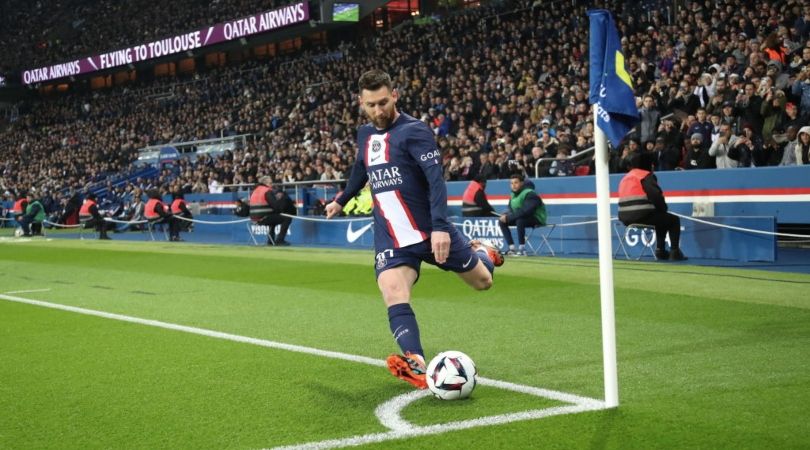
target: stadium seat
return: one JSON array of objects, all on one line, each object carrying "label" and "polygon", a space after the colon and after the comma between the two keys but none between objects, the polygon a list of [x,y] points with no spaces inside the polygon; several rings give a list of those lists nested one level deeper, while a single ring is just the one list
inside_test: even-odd
[{"label": "stadium seat", "polygon": [[79,228],[78,226],[79,232],[79,240],[85,240],[85,234],[92,234],[93,239],[97,239],[99,234],[96,230],[94,226],[87,227],[89,221],[80,221]]},{"label": "stadium seat", "polygon": [[[250,221],[246,223],[248,233],[255,246],[265,245],[264,244],[260,244],[256,238],[256,233],[254,233],[253,225],[257,225],[255,222]],[[270,234],[267,234],[267,239],[271,245],[275,246],[275,241]]]},{"label": "stadium seat", "polygon": [[590,173],[590,166],[588,165],[580,165],[575,168],[574,173],[576,176],[580,176],[589,175]]},{"label": "stadium seat", "polygon": [[[649,252],[652,257],[657,260],[654,249],[653,241],[655,236],[655,226],[644,224],[631,224],[626,226],[623,233],[619,230],[622,225],[619,221],[613,221],[614,232],[619,243],[613,254],[614,258],[618,255],[620,250],[624,253],[625,258],[639,260],[643,257],[645,253]],[[640,245],[641,249],[639,250],[637,255],[632,255],[633,249],[640,246],[635,244],[628,252],[626,244],[629,232],[633,229],[637,229],[641,240]]]},{"label": "stadium seat", "polygon": [[163,234],[166,241],[168,241],[169,237],[167,228],[165,228],[169,225],[160,221],[148,221],[146,227],[152,241],[155,241],[155,232],[159,227]]},{"label": "stadium seat", "polygon": [[[547,224],[544,226],[532,227],[526,229],[526,244],[531,254],[537,256],[541,255],[544,247],[547,248],[551,256],[555,256],[555,253],[548,239],[549,235],[556,229],[556,224]],[[532,241],[532,240],[536,232],[539,236],[536,246]]]}]

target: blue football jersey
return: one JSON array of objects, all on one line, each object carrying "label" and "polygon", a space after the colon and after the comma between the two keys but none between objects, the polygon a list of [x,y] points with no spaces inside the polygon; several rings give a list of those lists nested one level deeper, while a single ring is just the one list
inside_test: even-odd
[{"label": "blue football jersey", "polygon": [[380,249],[406,247],[429,239],[431,231],[447,231],[451,228],[447,218],[447,194],[439,153],[433,133],[427,125],[411,116],[401,113],[392,125],[383,130],[378,130],[371,124],[362,125],[357,132],[358,154],[347,187],[337,201],[343,206],[369,181],[374,202],[375,236],[375,248]]}]

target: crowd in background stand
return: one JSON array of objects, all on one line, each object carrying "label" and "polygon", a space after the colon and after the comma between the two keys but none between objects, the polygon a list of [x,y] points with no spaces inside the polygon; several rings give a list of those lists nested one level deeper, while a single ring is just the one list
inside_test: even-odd
[{"label": "crowd in background stand", "polygon": [[212,1],[190,0],[177,0],[161,3],[145,0],[131,0],[124,2],[113,0],[66,0],[21,2],[8,0],[0,2],[0,48],[4,48],[4,58],[0,62],[0,73],[13,69],[30,69],[64,62],[82,57],[153,41],[177,35],[183,32],[272,9],[292,1],[266,0],[216,0]]},{"label": "crowd in background stand", "polygon": [[[593,126],[588,101],[588,29],[586,7],[577,2],[533,3],[518,1],[464,10],[422,25],[410,24],[333,47],[308,48],[299,53],[200,73],[184,78],[43,99],[27,106],[19,120],[0,133],[0,193],[34,188],[54,195],[53,204],[63,204],[75,193],[113,173],[131,170],[139,147],[228,135],[251,134],[246,147],[214,157],[184,158],[155,177],[108,188],[112,199],[130,197],[135,189],[161,188],[165,192],[221,192],[227,184],[251,183],[268,174],[277,182],[339,179],[348,176],[356,150],[354,131],[364,121],[356,106],[356,79],[369,66],[389,71],[398,89],[400,110],[425,121],[435,132],[447,180],[507,178],[515,172],[533,176],[536,162],[542,158],[554,159],[543,167],[542,177],[587,173],[587,160],[576,165],[567,158],[593,146]],[[612,153],[611,171],[623,172],[631,152],[655,152],[656,170],[725,168],[808,163],[810,108],[810,6],[797,0],[754,2],[724,0],[688,2],[670,18],[659,8],[643,9],[652,2],[605,2],[616,17],[642,120],[620,149]],[[142,24],[149,21],[162,6],[143,6]],[[6,36],[27,28],[20,22]],[[258,10],[269,2],[253,2]],[[24,4],[22,11],[41,6]],[[110,45],[87,47],[102,51]],[[145,91],[165,94],[150,97]]]}]

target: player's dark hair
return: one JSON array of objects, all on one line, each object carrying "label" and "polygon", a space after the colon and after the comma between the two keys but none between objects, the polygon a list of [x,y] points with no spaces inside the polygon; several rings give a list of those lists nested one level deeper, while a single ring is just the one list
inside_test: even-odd
[{"label": "player's dark hair", "polygon": [[523,174],[518,172],[514,173],[510,176],[510,179],[517,179],[522,182],[525,181],[525,178]]},{"label": "player's dark hair", "polygon": [[392,88],[392,81],[389,75],[385,72],[378,69],[372,69],[362,74],[358,82],[359,92],[365,90],[374,91],[386,86],[390,91]]}]

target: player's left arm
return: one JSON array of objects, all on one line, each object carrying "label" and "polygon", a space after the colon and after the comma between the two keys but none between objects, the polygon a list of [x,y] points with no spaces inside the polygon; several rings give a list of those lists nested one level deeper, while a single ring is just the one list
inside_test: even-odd
[{"label": "player's left arm", "polygon": [[432,133],[425,125],[420,123],[413,128],[408,144],[408,151],[420,167],[427,181],[432,224],[431,245],[435,260],[440,264],[446,262],[449,255],[450,241],[449,233],[450,227],[447,217],[447,191],[442,168],[439,159],[440,153],[436,145],[435,139]]}]

